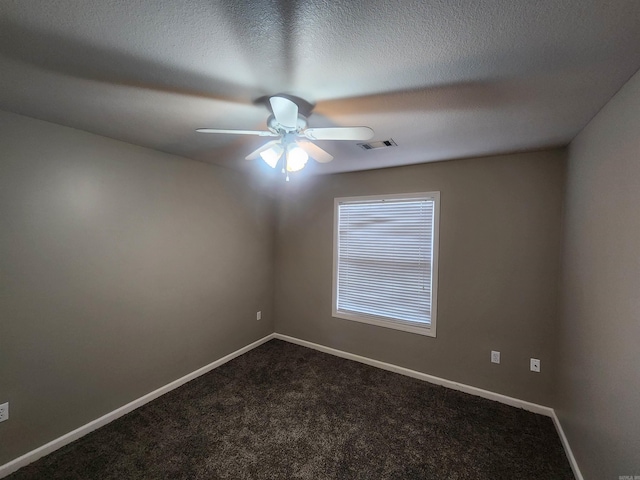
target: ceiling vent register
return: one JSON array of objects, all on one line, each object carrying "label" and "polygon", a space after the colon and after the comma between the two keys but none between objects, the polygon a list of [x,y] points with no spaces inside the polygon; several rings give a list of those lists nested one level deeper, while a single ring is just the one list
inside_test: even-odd
[{"label": "ceiling vent register", "polygon": [[371,142],[369,143],[362,143],[358,144],[362,149],[367,150],[372,150],[390,147],[395,147],[397,146],[396,142],[392,139],[387,139],[389,140]]}]

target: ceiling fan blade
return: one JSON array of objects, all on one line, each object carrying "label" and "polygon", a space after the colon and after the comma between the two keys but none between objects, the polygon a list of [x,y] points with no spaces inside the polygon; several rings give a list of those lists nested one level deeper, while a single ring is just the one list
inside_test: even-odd
[{"label": "ceiling fan blade", "polygon": [[327,163],[331,161],[334,157],[330,154],[324,150],[313,143],[307,140],[299,140],[295,143],[301,148],[313,159],[320,163]]},{"label": "ceiling fan blade", "polygon": [[298,117],[298,108],[297,104],[286,98],[277,96],[273,96],[269,99],[275,119],[279,124],[286,128],[290,128],[294,129],[297,127]]},{"label": "ceiling fan blade", "polygon": [[343,127],[321,128],[307,128],[303,133],[306,138],[313,140],[369,140],[374,136],[374,132],[371,128],[363,126],[358,126],[354,127]]},{"label": "ceiling fan blade", "polygon": [[261,136],[265,137],[270,136],[270,137],[279,136],[279,134],[269,131],[240,130],[219,129],[207,128],[200,128],[195,131],[202,133],[209,133],[226,134],[249,135],[254,135]]},{"label": "ceiling fan blade", "polygon": [[273,140],[268,142],[251,153],[244,158],[247,160],[254,160],[260,157],[260,154],[265,151],[280,143],[280,140]]}]

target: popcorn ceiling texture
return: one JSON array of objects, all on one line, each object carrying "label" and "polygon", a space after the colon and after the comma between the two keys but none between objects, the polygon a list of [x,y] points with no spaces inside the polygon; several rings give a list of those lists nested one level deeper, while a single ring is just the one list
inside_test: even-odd
[{"label": "popcorn ceiling texture", "polygon": [[282,92],[297,95],[318,105],[311,126],[368,125],[375,129],[377,141],[393,137],[402,148],[389,152],[363,152],[352,142],[326,142],[322,145],[337,158],[333,163],[310,166],[309,171],[322,174],[566,145],[640,66],[640,4],[637,0],[499,1],[392,0],[236,0],[172,2],[167,0],[39,1],[3,0],[0,7],[0,108],[189,158],[254,169],[253,163],[240,161],[263,139],[195,134],[196,127],[263,129],[268,113],[264,104],[254,105],[256,98]]},{"label": "popcorn ceiling texture", "polygon": [[574,478],[551,419],[529,412],[277,340],[272,341],[171,392],[15,473],[8,479],[125,479],[160,478],[189,479],[381,479],[558,480]]}]

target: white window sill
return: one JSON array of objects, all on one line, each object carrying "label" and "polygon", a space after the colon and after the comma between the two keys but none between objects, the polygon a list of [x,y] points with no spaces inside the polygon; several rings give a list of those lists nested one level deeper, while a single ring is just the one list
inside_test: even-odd
[{"label": "white window sill", "polygon": [[362,314],[354,314],[335,310],[331,313],[333,317],[379,326],[432,337],[436,337],[435,325],[421,325],[415,322],[411,322],[400,320],[385,319],[380,317],[370,316]]}]

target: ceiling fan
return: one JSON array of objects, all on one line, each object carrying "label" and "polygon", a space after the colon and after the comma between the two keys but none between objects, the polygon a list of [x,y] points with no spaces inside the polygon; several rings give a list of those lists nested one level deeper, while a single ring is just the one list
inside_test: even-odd
[{"label": "ceiling fan", "polygon": [[310,141],[313,140],[340,140],[363,141],[373,137],[374,132],[371,128],[363,126],[345,127],[315,128],[308,128],[306,116],[302,115],[298,104],[286,95],[275,95],[268,98],[273,114],[267,120],[267,131],[198,128],[196,132],[205,133],[232,134],[241,135],[253,135],[265,137],[279,137],[268,142],[248,155],[245,159],[250,160],[261,158],[273,169],[282,163],[282,171],[287,175],[285,180],[289,181],[288,173],[302,170],[310,157],[320,163],[326,163],[333,160],[333,156]]}]

